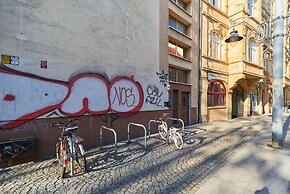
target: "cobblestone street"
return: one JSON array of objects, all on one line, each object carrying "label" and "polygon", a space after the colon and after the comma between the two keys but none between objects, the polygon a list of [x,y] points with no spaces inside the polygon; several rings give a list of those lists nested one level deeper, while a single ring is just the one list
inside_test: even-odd
[{"label": "cobblestone street", "polygon": [[134,142],[130,144],[122,142],[118,144],[116,155],[112,146],[108,146],[100,152],[98,149],[88,150],[88,158],[89,172],[85,174],[77,174],[72,177],[68,176],[64,179],[60,178],[56,171],[56,164],[52,160],[38,161],[1,169],[0,174],[1,183],[0,186],[1,193],[193,193],[220,168],[228,161],[231,156],[264,128],[271,126],[271,116],[253,116],[253,117],[233,119],[225,122],[205,123],[192,126],[186,129],[187,134],[184,138],[185,142],[184,146],[182,150],[178,150],[174,144],[166,145],[165,141],[157,134],[150,137],[147,142],[147,150],[144,149],[144,142],[142,138],[131,140]]}]

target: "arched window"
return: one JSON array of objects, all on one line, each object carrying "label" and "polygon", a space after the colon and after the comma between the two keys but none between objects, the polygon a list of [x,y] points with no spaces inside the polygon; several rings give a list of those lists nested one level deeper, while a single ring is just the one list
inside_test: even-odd
[{"label": "arched window", "polygon": [[216,32],[212,32],[210,35],[209,52],[209,56],[213,58],[220,59],[222,59],[222,40],[221,36],[217,33]]},{"label": "arched window", "polygon": [[225,106],[226,97],[226,93],[224,85],[221,82],[217,81],[213,81],[208,85],[207,98],[207,105],[210,106]]}]

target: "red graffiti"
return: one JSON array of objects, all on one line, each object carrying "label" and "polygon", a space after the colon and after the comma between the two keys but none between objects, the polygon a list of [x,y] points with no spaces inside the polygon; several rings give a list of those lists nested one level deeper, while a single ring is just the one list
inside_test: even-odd
[{"label": "red graffiti", "polygon": [[14,95],[6,94],[4,98],[4,101],[14,101],[15,100],[15,96]]},{"label": "red graffiti", "polygon": [[[124,77],[115,78],[110,84],[106,79],[98,75],[88,74],[78,76],[71,80],[69,83],[42,78],[31,74],[24,74],[17,72],[8,72],[0,69],[0,83],[13,83],[11,84],[0,84],[0,128],[12,128],[22,124],[32,119],[39,117],[44,114],[52,111],[58,109],[64,114],[70,116],[76,116],[88,113],[93,114],[104,114],[110,111],[120,114],[131,114],[140,110],[143,103],[143,92],[140,84],[132,79]],[[12,91],[7,94],[6,91]]]}]

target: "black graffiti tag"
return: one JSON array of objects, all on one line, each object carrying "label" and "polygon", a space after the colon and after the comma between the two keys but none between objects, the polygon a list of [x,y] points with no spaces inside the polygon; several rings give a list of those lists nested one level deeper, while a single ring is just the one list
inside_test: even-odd
[{"label": "black graffiti tag", "polygon": [[168,73],[165,73],[163,69],[161,73],[157,72],[156,73],[158,76],[160,80],[160,83],[164,85],[165,86],[166,86],[168,82],[167,77],[168,77]]},{"label": "black graffiti tag", "polygon": [[119,106],[120,105],[129,107],[133,107],[135,103],[136,98],[133,92],[133,89],[131,88],[122,87],[116,88],[116,87],[114,88],[115,92],[115,96],[112,103],[113,104],[114,104],[116,100]]},{"label": "black graffiti tag", "polygon": [[161,98],[163,94],[163,92],[159,92],[159,90],[157,86],[155,85],[149,84],[147,87],[147,93],[148,95],[145,102],[148,103],[155,105],[159,107],[164,107],[159,103],[161,102]]}]

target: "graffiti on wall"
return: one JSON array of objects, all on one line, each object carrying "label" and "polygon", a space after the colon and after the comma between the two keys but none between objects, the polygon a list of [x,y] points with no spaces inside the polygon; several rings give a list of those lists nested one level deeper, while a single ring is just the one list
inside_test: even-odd
[{"label": "graffiti on wall", "polygon": [[143,102],[143,92],[140,84],[132,79],[125,77],[117,77],[110,82],[101,76],[96,74],[85,74],[74,77],[70,82],[64,82],[51,80],[29,74],[24,74],[2,70],[0,69],[0,128],[12,128],[22,124],[28,120],[39,117],[44,114],[57,109],[62,113],[68,116],[78,116],[86,113],[95,114],[104,114],[110,111],[119,114],[131,114],[140,110]]},{"label": "graffiti on wall", "polygon": [[151,104],[156,105],[158,107],[163,107],[161,103],[163,92],[160,92],[157,86],[155,85],[149,84],[147,87],[146,92],[147,90],[147,96],[145,102]]},{"label": "graffiti on wall", "polygon": [[168,83],[168,78],[167,80],[168,74],[169,73],[165,73],[163,69],[162,72],[158,73],[160,72],[156,72],[156,73],[159,78],[160,83],[164,85],[165,87]]}]

